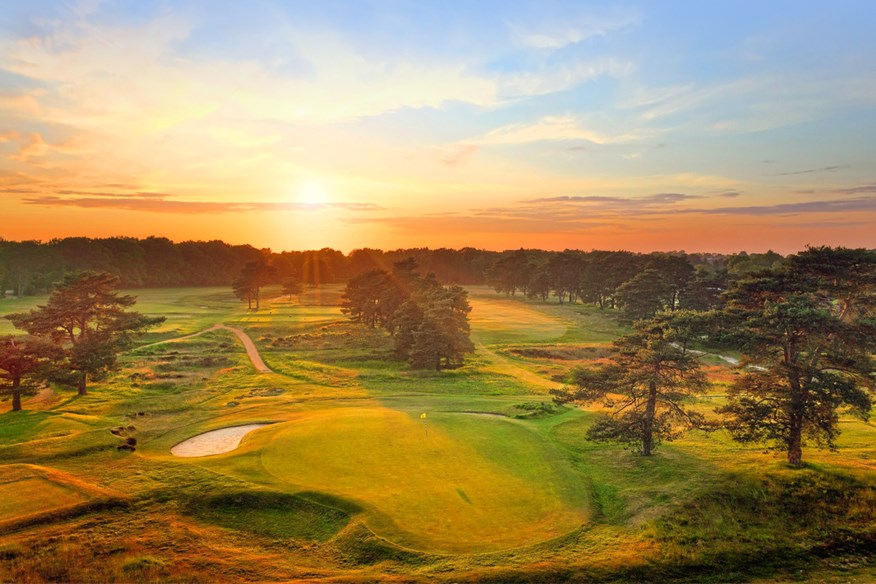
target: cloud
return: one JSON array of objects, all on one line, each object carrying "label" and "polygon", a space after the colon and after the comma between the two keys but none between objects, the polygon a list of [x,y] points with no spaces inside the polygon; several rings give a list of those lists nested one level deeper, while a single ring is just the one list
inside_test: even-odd
[{"label": "cloud", "polygon": [[597,77],[608,76],[614,78],[622,78],[634,69],[632,62],[613,59],[579,59],[572,62],[546,65],[534,69],[504,74],[498,78],[498,96],[507,99],[515,99],[522,96],[531,97],[567,91]]},{"label": "cloud", "polygon": [[0,188],[0,193],[15,194],[35,194],[39,192],[39,191],[29,188],[20,188],[10,187],[8,188]]},{"label": "cloud", "polygon": [[581,119],[575,116],[566,115],[564,116],[546,116],[532,123],[509,124],[495,129],[480,136],[468,139],[466,143],[485,145],[506,145],[545,141],[585,141],[599,145],[638,140],[640,136],[632,134],[610,135],[599,133],[583,126]]},{"label": "cloud", "polygon": [[438,155],[439,161],[446,166],[458,166],[466,161],[478,151],[479,147],[473,144],[456,144],[438,147],[435,149]]},{"label": "cloud", "polygon": [[49,151],[50,147],[39,133],[32,133],[28,142],[22,145],[17,153],[9,156],[10,160],[25,162],[29,161],[33,158],[45,156]]},{"label": "cloud", "polygon": [[151,199],[153,198],[162,199],[175,196],[176,195],[165,193],[147,192],[117,193],[110,193],[91,191],[67,190],[57,190],[54,194],[61,195],[69,195],[84,196],[99,197],[122,198],[129,197]]},{"label": "cloud", "polygon": [[4,143],[13,141],[17,141],[21,138],[17,131],[9,130],[7,131],[0,132],[0,143]]},{"label": "cloud", "polygon": [[851,195],[851,194],[870,193],[876,193],[876,184],[871,184],[869,185],[865,185],[853,187],[845,188],[834,189],[832,192]]},{"label": "cloud", "polygon": [[826,172],[833,172],[851,167],[848,165],[833,165],[824,167],[799,170],[777,173],[769,176],[790,176]]},{"label": "cloud", "polygon": [[196,201],[166,200],[165,195],[154,197],[155,193],[145,193],[144,195],[118,196],[81,197],[71,198],[52,196],[25,198],[24,203],[32,205],[62,207],[74,207],[90,209],[111,209],[144,212],[180,214],[212,214],[275,211],[315,211],[327,209],[338,209],[367,212],[383,210],[383,207],[370,203],[339,202],[335,203],[312,204],[291,202],[287,203]]},{"label": "cloud", "polygon": [[641,17],[637,12],[624,15],[609,17],[583,17],[575,19],[566,19],[557,22],[538,25],[523,25],[508,23],[510,31],[519,44],[529,48],[555,50],[579,43],[595,37],[603,37],[613,32],[638,25],[641,21]]},{"label": "cloud", "polygon": [[869,212],[876,211],[876,197],[858,197],[860,198],[814,201],[757,206],[737,207],[728,207],[709,209],[688,209],[682,212],[691,213],[731,215],[765,216],[776,215],[789,215],[864,211]]},{"label": "cloud", "polygon": [[633,198],[602,196],[560,196],[534,199],[525,201],[525,203],[570,203],[609,206],[648,206],[664,204],[669,204],[691,199],[698,199],[703,197],[696,195],[692,195],[677,193],[659,193],[643,197]]}]

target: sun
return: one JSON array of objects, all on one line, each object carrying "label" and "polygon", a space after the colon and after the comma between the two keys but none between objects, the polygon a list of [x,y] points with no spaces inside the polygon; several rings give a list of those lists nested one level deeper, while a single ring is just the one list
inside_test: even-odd
[{"label": "sun", "polygon": [[325,204],[330,200],[326,188],[320,183],[311,181],[311,182],[302,183],[298,189],[298,201],[303,204],[316,206]]}]

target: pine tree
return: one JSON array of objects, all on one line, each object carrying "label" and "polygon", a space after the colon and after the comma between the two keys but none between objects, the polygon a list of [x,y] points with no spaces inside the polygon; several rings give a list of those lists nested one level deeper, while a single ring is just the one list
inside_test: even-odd
[{"label": "pine tree", "polygon": [[58,371],[57,381],[77,386],[79,395],[85,395],[88,379],[97,380],[116,367],[118,354],[130,347],[134,339],[151,327],[163,322],[165,317],[148,317],[136,312],[126,310],[136,303],[135,296],[121,295],[116,291],[118,278],[110,274],[87,272],[67,276],[51,294],[46,304],[26,313],[6,315],[14,325],[32,335],[51,338],[55,343],[65,348],[65,361]]},{"label": "pine tree", "polygon": [[684,348],[691,332],[685,328],[673,327],[671,319],[666,316],[637,323],[635,332],[614,341],[610,364],[575,369],[571,374],[569,387],[552,391],[558,403],[573,402],[587,404],[601,401],[611,412],[600,416],[587,433],[588,440],[638,444],[644,456],[650,456],[660,440],[671,440],[687,429],[704,425],[703,416],[686,409],[684,403],[689,396],[704,391],[707,385],[696,356]]},{"label": "pine tree", "polygon": [[733,331],[732,339],[744,349],[743,370],[730,392],[730,403],[719,411],[728,416],[727,426],[735,439],[744,442],[769,442],[786,451],[789,465],[802,465],[803,447],[807,438],[818,444],[833,448],[838,434],[838,409],[846,405],[850,411],[866,419],[871,409],[875,369],[872,355],[876,347],[876,252],[866,250],[822,247],[809,249],[787,259],[784,266],[756,273],[734,284],[727,294],[728,304],[720,316],[721,329]]}]

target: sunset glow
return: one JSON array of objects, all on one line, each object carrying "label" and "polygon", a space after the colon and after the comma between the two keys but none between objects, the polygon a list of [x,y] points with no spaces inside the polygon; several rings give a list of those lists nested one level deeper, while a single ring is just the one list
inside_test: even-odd
[{"label": "sunset glow", "polygon": [[176,239],[221,239],[277,249],[448,246],[715,251],[797,251],[808,243],[876,247],[876,42],[870,30],[876,11],[873,3],[745,2],[719,3],[575,2],[257,2],[251,3],[95,1],[45,1],[5,5],[0,23],[0,238],[41,240],[63,236],[161,235]]}]

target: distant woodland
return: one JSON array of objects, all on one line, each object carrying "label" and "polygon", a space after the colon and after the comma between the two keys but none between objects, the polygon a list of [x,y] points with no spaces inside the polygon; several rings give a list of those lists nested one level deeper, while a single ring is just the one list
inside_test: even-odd
[{"label": "distant woodland", "polygon": [[[247,263],[258,261],[272,265],[277,282],[292,276],[306,285],[343,282],[370,271],[389,269],[397,262],[413,258],[422,274],[433,274],[442,282],[461,284],[490,284],[501,292],[568,301],[591,301],[604,306],[616,307],[618,287],[647,270],[663,271],[673,281],[671,296],[697,279],[703,284],[711,278],[716,287],[724,279],[771,267],[783,258],[772,251],[762,254],[687,254],[683,252],[640,254],[623,251],[576,251],[552,252],[535,249],[522,249],[499,252],[471,248],[453,249],[416,248],[391,250],[357,249],[347,254],[333,249],[275,252],[246,245],[231,245],[221,241],[188,241],[176,243],[166,238],[152,237],[143,239],[120,237],[98,239],[75,237],[41,242],[0,240],[0,297],[45,294],[68,273],[85,271],[106,272],[115,275],[123,288],[231,285]],[[672,297],[671,303],[680,302],[680,298]]]}]

